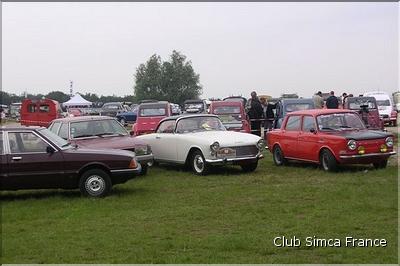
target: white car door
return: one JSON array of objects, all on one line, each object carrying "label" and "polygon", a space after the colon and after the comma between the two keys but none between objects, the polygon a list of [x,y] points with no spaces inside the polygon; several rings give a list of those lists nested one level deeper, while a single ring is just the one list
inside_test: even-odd
[{"label": "white car door", "polygon": [[175,120],[167,120],[162,122],[158,128],[157,132],[153,135],[155,135],[152,146],[152,150],[156,160],[175,161],[177,160],[177,146],[176,135],[173,131],[175,126]]}]

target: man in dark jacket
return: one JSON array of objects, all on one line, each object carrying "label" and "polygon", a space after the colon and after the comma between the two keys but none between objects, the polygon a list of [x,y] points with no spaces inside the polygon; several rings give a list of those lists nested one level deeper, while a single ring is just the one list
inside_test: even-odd
[{"label": "man in dark jacket", "polygon": [[328,109],[337,109],[339,107],[339,103],[338,98],[334,95],[334,91],[331,91],[329,96],[326,101],[326,105]]},{"label": "man in dark jacket", "polygon": [[[255,91],[251,92],[251,97],[248,101],[246,105],[247,113],[249,116],[250,120],[255,119],[262,119],[263,117],[263,108],[259,100]],[[261,136],[261,121],[251,121],[251,128],[252,132],[251,133],[256,135]]]}]

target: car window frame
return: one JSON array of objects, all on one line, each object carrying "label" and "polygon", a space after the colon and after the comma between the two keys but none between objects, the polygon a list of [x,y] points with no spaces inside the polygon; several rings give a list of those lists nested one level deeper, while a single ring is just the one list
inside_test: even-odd
[{"label": "car window frame", "polygon": [[301,121],[301,131],[304,133],[312,133],[308,130],[309,131],[304,131],[304,121],[306,117],[311,117],[312,121],[313,119],[314,128],[313,126],[314,130],[317,130],[315,118],[313,115],[303,115]]},{"label": "car window frame", "polygon": [[[39,134],[33,130],[9,130],[11,131],[7,131],[7,140],[8,150],[10,155],[21,154],[47,154],[47,151],[41,152],[23,152],[13,153],[11,150],[10,144],[9,141],[9,133],[31,133],[35,135],[43,141],[48,145],[53,148],[54,152],[54,153],[59,151],[58,150],[56,147],[56,145],[54,145],[51,143],[46,139]],[[4,140],[4,136],[3,134],[3,138]]]},{"label": "car window frame", "polygon": [[[286,120],[285,122],[285,126],[284,127],[285,131],[294,132],[298,131],[296,132],[302,131],[302,115],[297,114],[295,115],[289,115]],[[293,117],[298,117],[299,119],[299,127],[296,129],[289,129],[288,131],[287,126],[290,118],[292,118]]]},{"label": "car window frame", "polygon": [[[155,133],[160,134],[175,134],[175,130],[177,121],[176,119],[167,119],[169,120],[165,120],[160,123],[159,124],[156,129],[155,132]],[[171,122],[171,121],[175,123],[174,127],[173,128],[172,132],[167,133],[163,132],[158,132],[159,129],[162,124],[167,122]]]}]

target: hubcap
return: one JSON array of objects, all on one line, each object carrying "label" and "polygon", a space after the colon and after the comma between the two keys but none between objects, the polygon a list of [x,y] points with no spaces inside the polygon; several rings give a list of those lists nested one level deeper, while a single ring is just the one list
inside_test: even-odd
[{"label": "hubcap", "polygon": [[194,158],[194,167],[196,171],[196,172],[200,173],[203,172],[204,168],[204,161],[201,155],[196,155]]},{"label": "hubcap", "polygon": [[324,169],[327,170],[328,170],[329,166],[328,168],[328,157],[326,153],[324,153],[322,157],[322,164]]},{"label": "hubcap", "polygon": [[105,187],[105,184],[104,179],[97,175],[91,175],[87,180],[85,186],[88,193],[92,195],[97,195],[104,191]]}]

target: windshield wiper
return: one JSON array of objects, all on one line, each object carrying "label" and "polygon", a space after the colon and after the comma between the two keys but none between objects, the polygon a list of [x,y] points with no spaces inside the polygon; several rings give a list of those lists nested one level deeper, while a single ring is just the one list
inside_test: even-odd
[{"label": "windshield wiper", "polygon": [[88,134],[84,134],[82,135],[74,136],[74,138],[91,137],[92,137],[96,135]]},{"label": "windshield wiper", "polygon": [[330,127],[322,127],[321,130],[338,130]]},{"label": "windshield wiper", "polygon": [[114,132],[103,132],[105,133],[100,133],[93,136],[97,136],[102,137],[108,135],[116,135],[123,136],[123,134]]}]

